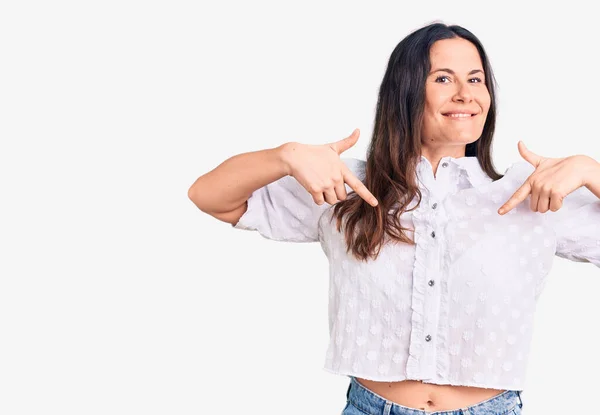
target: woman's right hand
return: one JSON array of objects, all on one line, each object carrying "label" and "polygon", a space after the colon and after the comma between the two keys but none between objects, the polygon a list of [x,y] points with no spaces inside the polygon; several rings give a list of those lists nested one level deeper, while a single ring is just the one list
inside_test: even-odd
[{"label": "woman's right hand", "polygon": [[346,199],[347,194],[344,183],[348,184],[359,196],[373,206],[377,206],[378,201],[358,178],[354,175],[340,158],[340,154],[354,145],[357,141],[360,133],[359,129],[355,129],[351,135],[341,140],[332,143],[320,145],[314,145],[291,142],[282,145],[282,156],[288,174],[296,179],[312,196],[316,204],[322,205],[325,201],[331,205]]}]

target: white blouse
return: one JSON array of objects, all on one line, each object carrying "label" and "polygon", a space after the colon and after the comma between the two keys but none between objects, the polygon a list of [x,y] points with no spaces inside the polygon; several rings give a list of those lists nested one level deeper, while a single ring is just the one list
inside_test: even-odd
[{"label": "white blouse", "polygon": [[[535,169],[525,161],[515,162],[507,169],[503,178],[494,182],[484,173],[475,157],[442,158],[435,178],[430,162],[422,156],[416,172],[423,198],[419,208],[400,217],[402,225],[416,230],[408,234],[417,244],[396,243],[384,245],[377,260],[362,262],[347,254],[343,234],[337,231],[331,218],[332,204],[317,205],[310,194],[291,176],[286,176],[255,191],[248,200],[248,209],[234,228],[256,230],[265,238],[281,241],[304,242],[319,241],[330,263],[329,308],[330,338],[324,369],[333,373],[381,381],[421,380],[427,383],[460,385],[517,390],[523,390],[536,304],[555,255],[575,261],[593,263],[600,268],[600,200],[584,186],[568,195],[557,212],[538,213],[530,210],[528,198],[502,217],[497,211]],[[344,162],[357,177],[364,181],[365,161],[343,157]]]}]

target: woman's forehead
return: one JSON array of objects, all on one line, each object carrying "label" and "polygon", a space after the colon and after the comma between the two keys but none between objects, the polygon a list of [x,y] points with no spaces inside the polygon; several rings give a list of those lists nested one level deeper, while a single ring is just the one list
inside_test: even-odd
[{"label": "woman's forehead", "polygon": [[432,46],[430,50],[430,60],[432,70],[444,68],[449,68],[456,72],[469,72],[474,69],[483,69],[481,59],[478,51],[474,44],[467,40],[460,38],[454,38],[436,41]]}]

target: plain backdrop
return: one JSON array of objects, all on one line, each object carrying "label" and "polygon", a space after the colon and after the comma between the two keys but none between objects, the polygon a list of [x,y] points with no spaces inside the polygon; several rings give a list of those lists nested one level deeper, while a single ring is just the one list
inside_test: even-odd
[{"label": "plain backdrop", "polygon": [[[21,0],[0,3],[0,212],[0,414],[31,414],[340,414],[349,379],[322,371],[328,340],[327,309],[328,265],[318,244],[272,242],[253,232],[236,229],[197,210],[186,194],[195,179],[235,154],[274,147],[288,141],[320,144],[345,138],[356,128],[362,129],[358,143],[343,155],[363,159],[372,131],[378,89],[391,51],[405,35],[433,21],[462,25],[476,34],[486,47],[498,82],[499,113],[493,160],[500,173],[520,158],[516,144],[521,138],[532,151],[551,158],[585,153],[600,161],[598,122],[597,15],[586,1],[572,1],[557,9],[547,3],[377,2],[325,2],[70,1],[36,2]],[[585,412],[597,406],[600,337],[598,331],[600,270],[592,265],[557,258],[539,302],[524,400],[526,415]]]}]

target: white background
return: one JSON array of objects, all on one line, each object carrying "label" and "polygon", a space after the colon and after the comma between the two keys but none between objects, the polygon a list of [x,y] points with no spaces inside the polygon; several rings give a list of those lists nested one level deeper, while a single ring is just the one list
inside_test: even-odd
[{"label": "white background", "polygon": [[[560,9],[521,2],[515,5],[451,2],[282,2],[106,1],[4,1],[0,7],[1,254],[0,259],[0,413],[5,414],[338,414],[344,406],[348,379],[322,371],[327,343],[327,261],[318,244],[279,243],[262,238],[258,233],[238,230],[199,211],[186,196],[194,180],[234,154],[277,146],[284,142],[324,143],[348,136],[354,128],[362,129],[359,142],[343,155],[363,159],[371,135],[377,92],[391,51],[406,34],[435,20],[462,25],[476,34],[487,48],[499,85],[499,111],[493,158],[499,172],[518,159],[517,141],[522,138],[533,152],[554,157],[583,153],[600,160],[598,123],[597,15],[580,1]],[[557,258],[544,293],[540,298],[525,394],[525,414],[595,411],[599,365],[600,269]]]}]

